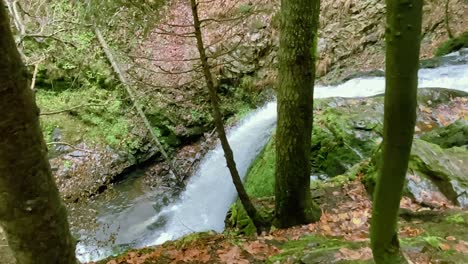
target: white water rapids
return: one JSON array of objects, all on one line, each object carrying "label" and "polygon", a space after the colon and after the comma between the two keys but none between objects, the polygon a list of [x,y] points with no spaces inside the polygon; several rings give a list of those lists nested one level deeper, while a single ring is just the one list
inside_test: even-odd
[{"label": "white water rapids", "polygon": [[[127,236],[134,240],[125,241],[139,247],[160,244],[168,240],[176,239],[188,233],[211,230],[219,232],[223,231],[225,217],[229,207],[236,198],[236,192],[226,165],[223,152],[219,145],[204,157],[196,173],[189,181],[186,189],[182,194],[179,200],[157,212],[151,209],[151,205],[147,199],[140,203],[132,204],[133,207],[143,206],[148,208],[147,212],[134,220],[128,230],[120,230],[118,235]],[[276,102],[272,102],[248,116],[245,120],[229,131],[228,136],[240,175],[244,177],[251,163],[268,140],[276,124]],[[315,98],[336,97],[366,97],[384,93],[384,78],[379,77],[353,79],[336,86],[315,86]],[[419,71],[419,87],[440,87],[461,90],[468,92],[468,65],[458,65],[454,66],[447,66],[431,69],[423,69]],[[109,248],[98,249],[99,246],[79,243],[77,247],[78,258],[82,261],[88,261],[100,259],[113,253]],[[118,221],[126,221],[127,216],[122,213],[131,213],[132,207],[117,215],[111,215],[106,218]],[[157,228],[153,228],[157,222],[161,223]],[[131,216],[135,219],[135,215]]]}]

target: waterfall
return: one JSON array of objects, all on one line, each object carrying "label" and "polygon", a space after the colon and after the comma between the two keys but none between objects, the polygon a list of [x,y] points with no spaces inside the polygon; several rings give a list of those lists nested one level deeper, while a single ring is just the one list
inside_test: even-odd
[{"label": "waterfall", "polygon": [[[236,197],[236,192],[226,165],[223,151],[219,145],[204,157],[196,173],[189,181],[186,189],[182,194],[179,200],[158,212],[152,211],[151,206],[146,206],[150,211],[141,216],[140,222],[118,232],[128,232],[134,240],[126,242],[138,247],[160,244],[168,240],[176,239],[188,233],[211,230],[219,232],[223,231],[225,217],[230,205]],[[271,102],[250,115],[242,122],[228,132],[228,138],[234,153],[235,159],[240,175],[244,177],[251,163],[266,143],[274,128],[276,121],[276,102]],[[336,86],[316,86],[314,98],[337,97],[366,97],[384,93],[385,81],[382,77],[353,79]],[[419,74],[419,87],[441,87],[462,90],[468,92],[468,65],[453,65],[430,69],[420,69]],[[77,253],[80,260],[87,261],[103,258],[112,253],[109,249],[98,248],[94,245],[85,245],[80,243],[77,248]],[[144,198],[142,203],[150,203]],[[140,204],[134,204],[131,206],[143,206]],[[109,220],[114,216],[108,216]]]}]

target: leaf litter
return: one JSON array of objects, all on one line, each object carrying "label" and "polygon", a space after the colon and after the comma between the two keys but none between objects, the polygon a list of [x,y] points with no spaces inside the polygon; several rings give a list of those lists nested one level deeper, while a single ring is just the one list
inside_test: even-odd
[{"label": "leaf litter", "polygon": [[[115,264],[132,264],[155,263],[167,264],[188,263],[216,263],[237,264],[264,263],[272,257],[279,254],[284,254],[282,247],[288,243],[312,236],[318,236],[331,239],[339,239],[354,246],[344,246],[337,249],[333,255],[334,259],[331,263],[342,261],[371,260],[372,252],[369,246],[369,232],[372,204],[359,178],[334,190],[329,194],[337,198],[335,203],[328,199],[321,205],[322,215],[319,221],[311,224],[284,229],[279,229],[254,237],[235,235],[231,233],[206,235],[183,243],[176,241],[168,242],[162,245],[142,250],[130,251],[118,257],[109,259],[98,263]],[[399,235],[400,239],[415,239],[425,235],[426,231],[420,226],[424,221],[416,220],[410,221],[400,220]],[[454,252],[468,255],[468,243],[448,233],[438,245],[437,251]],[[452,206],[447,207],[444,203],[436,201],[432,204],[441,204],[440,208],[426,209],[408,197],[403,197],[399,206],[416,215],[427,210],[441,211],[456,208]],[[410,251],[405,254],[411,263],[420,264],[434,263],[430,251],[420,250]],[[274,263],[294,263],[294,256],[287,256],[282,261]],[[303,254],[314,249],[313,247],[304,250]]]}]

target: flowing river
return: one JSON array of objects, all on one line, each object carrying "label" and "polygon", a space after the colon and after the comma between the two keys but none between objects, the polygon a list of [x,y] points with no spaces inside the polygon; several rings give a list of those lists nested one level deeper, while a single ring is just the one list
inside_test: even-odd
[{"label": "flowing river", "polygon": [[[156,190],[147,192],[127,191],[132,189],[132,184],[138,179],[132,178],[114,187],[119,194],[115,199],[99,206],[97,223],[99,227],[97,231],[91,234],[83,230],[79,232],[81,237],[77,247],[77,255],[80,261],[91,261],[103,258],[130,247],[141,247],[159,244],[169,240],[177,239],[184,235],[195,232],[211,230],[219,232],[223,231],[225,217],[229,207],[236,198],[236,192],[226,165],[222,148],[218,146],[204,157],[197,171],[188,182],[186,190],[174,201],[165,198],[163,190]],[[229,130],[228,137],[234,153],[236,162],[240,175],[244,177],[251,163],[267,142],[276,124],[276,102],[270,102],[247,117],[241,123]],[[461,90],[468,92],[468,65],[455,62],[462,60],[466,61],[468,57],[468,51],[464,50],[463,54],[455,53],[450,55],[456,65],[448,65],[430,69],[420,69],[419,74],[419,87],[440,87]],[[367,97],[384,93],[385,82],[383,77],[364,77],[350,80],[335,86],[315,86],[315,98],[338,97]],[[98,236],[104,237],[106,233],[113,233],[111,247],[108,243],[103,245],[90,238]]]}]

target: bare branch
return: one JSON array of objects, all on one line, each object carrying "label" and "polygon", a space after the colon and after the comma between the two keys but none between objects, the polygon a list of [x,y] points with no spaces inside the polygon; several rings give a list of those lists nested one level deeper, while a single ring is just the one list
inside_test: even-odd
[{"label": "bare branch", "polygon": [[105,106],[109,103],[107,102],[103,104],[94,104],[96,103],[90,104],[84,104],[76,106],[66,109],[54,111],[48,112],[40,113],[41,117],[43,115],[53,115],[62,113],[69,112],[76,109],[84,107],[100,107]]},{"label": "bare branch", "polygon": [[158,62],[186,62],[195,61],[199,61],[199,58],[180,59],[155,59],[147,57],[142,56],[130,55],[128,56],[132,59],[139,59],[151,61]]},{"label": "bare branch", "polygon": [[82,151],[90,153],[96,153],[95,151],[87,150],[88,149],[79,148],[69,143],[65,142],[49,142],[45,144],[48,145],[65,145],[70,147],[76,150]]}]

